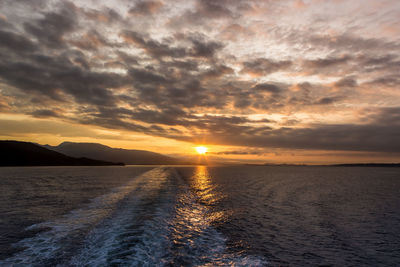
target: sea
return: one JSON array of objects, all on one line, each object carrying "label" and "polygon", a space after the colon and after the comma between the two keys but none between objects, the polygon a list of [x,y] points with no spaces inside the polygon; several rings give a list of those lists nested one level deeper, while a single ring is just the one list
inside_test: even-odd
[{"label": "sea", "polygon": [[110,166],[102,167],[0,167],[0,266],[400,266],[400,168],[370,167],[271,166]]}]

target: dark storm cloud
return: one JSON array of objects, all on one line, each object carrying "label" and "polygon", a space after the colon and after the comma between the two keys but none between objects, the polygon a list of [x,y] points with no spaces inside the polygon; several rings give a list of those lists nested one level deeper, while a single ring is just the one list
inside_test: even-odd
[{"label": "dark storm cloud", "polygon": [[[159,42],[137,32],[129,31],[123,31],[123,37],[127,40],[142,48],[154,59],[158,59],[159,63],[153,67],[139,68],[140,58],[129,55],[121,51],[117,54],[122,61],[109,61],[103,65],[118,66],[128,68],[127,76],[113,73],[91,71],[92,64],[83,53],[78,50],[67,50],[66,44],[71,44],[78,48],[92,52],[103,46],[111,46],[97,30],[90,30],[78,40],[65,42],[65,34],[76,30],[76,25],[73,20],[76,11],[83,12],[76,7],[71,11],[62,10],[43,13],[43,17],[32,22],[25,23],[25,30],[37,39],[37,43],[12,32],[8,32],[2,35],[7,50],[15,49],[28,51],[29,55],[23,58],[14,58],[6,65],[0,63],[1,77],[10,84],[25,92],[48,97],[61,102],[70,101],[64,96],[73,96],[76,102],[80,104],[86,103],[94,106],[94,111],[86,115],[97,114],[107,117],[111,114],[106,112],[95,113],[104,106],[114,107],[119,101],[128,100],[132,105],[151,104],[167,113],[167,107],[173,103],[179,106],[189,107],[198,106],[219,106],[219,101],[215,96],[207,97],[206,91],[195,78],[189,81],[174,77],[170,67],[183,74],[189,71],[198,71],[197,61],[185,60],[160,61],[164,57],[177,57],[212,58],[224,46],[217,42],[208,40],[199,34],[192,34],[184,39],[192,45],[188,49],[175,46],[170,42],[174,40]],[[216,65],[197,73],[199,79],[205,80],[218,78],[226,74],[232,73],[232,69],[223,65]],[[133,85],[134,91],[139,92],[139,98],[133,98],[126,95],[115,96],[115,89],[125,85]],[[144,111],[139,109],[130,113],[131,118],[146,122],[152,122],[143,116]],[[64,53],[56,53],[50,58],[43,50],[43,44],[54,49],[64,50]],[[95,19],[100,19],[102,14],[91,10],[83,10],[85,15]],[[57,116],[57,114],[39,109],[31,114],[37,116]],[[119,110],[112,116],[126,118],[125,113]],[[173,120],[177,121],[181,114],[175,111]],[[146,115],[154,114],[147,111]],[[163,119],[159,123],[168,121]],[[126,125],[121,122],[119,125]]]},{"label": "dark storm cloud", "polygon": [[400,128],[384,125],[327,125],[313,128],[295,129],[281,129],[270,133],[263,136],[246,138],[249,144],[267,147],[279,147],[303,149],[338,150],[363,151],[377,151],[396,152],[400,151],[400,145],[397,140]]},{"label": "dark storm cloud", "polygon": [[132,119],[145,122],[153,124],[172,125],[185,125],[186,120],[189,115],[182,110],[171,107],[170,109],[165,109],[161,111],[139,109],[133,112],[132,113]]},{"label": "dark storm cloud", "polygon": [[392,54],[385,54],[387,55],[377,56],[365,56],[365,55],[358,57],[358,62],[364,69],[364,71],[368,73],[376,71],[398,72],[400,71],[400,60],[399,56]]},{"label": "dark storm cloud", "polygon": [[[182,132],[178,129],[171,127],[165,128],[153,123],[164,122],[165,125],[175,125],[173,116],[169,118],[168,114],[160,112],[155,112],[140,110],[133,112],[130,110],[125,110],[109,108],[102,108],[99,110],[94,112],[88,116],[78,118],[80,123],[90,125],[95,125],[110,129],[116,129],[125,130],[143,133],[149,135],[173,138],[175,138],[175,134],[182,136]],[[120,116],[122,115],[135,116],[134,119],[141,122],[140,124],[130,121],[126,121],[127,116]],[[149,122],[149,126],[142,125],[142,121]],[[141,116],[143,116],[143,120],[142,120]]]},{"label": "dark storm cloud", "polygon": [[303,64],[304,67],[307,68],[320,68],[335,67],[342,64],[346,64],[351,58],[350,56],[343,56],[339,57],[335,57],[321,58],[313,60],[305,60]]},{"label": "dark storm cloud", "polygon": [[190,26],[201,27],[209,27],[208,23],[210,22],[233,19],[237,19],[242,16],[242,12],[248,9],[251,1],[239,0],[232,1],[228,0],[221,0],[217,1],[207,0],[196,0],[193,8],[186,9],[183,14],[179,14],[172,18],[169,23],[169,26],[175,28],[182,28]]},{"label": "dark storm cloud", "polygon": [[0,2],[0,6],[7,7],[13,5],[15,5],[19,7],[20,8],[26,8],[34,10],[39,10],[45,8],[49,1],[47,0],[37,0],[33,1],[29,0],[4,0]]},{"label": "dark storm cloud", "polygon": [[64,8],[58,12],[48,12],[43,14],[43,18],[37,20],[33,22],[25,22],[24,27],[25,31],[29,33],[33,36],[43,45],[53,48],[57,48],[65,45],[63,38],[64,34],[71,32],[76,27],[77,27],[75,14],[72,9],[68,8]]},{"label": "dark storm cloud", "polygon": [[169,62],[164,62],[165,65],[169,67],[173,67],[179,69],[181,69],[189,71],[197,71],[198,69],[198,64],[196,61],[192,61],[188,60],[189,61],[178,60],[174,60]]},{"label": "dark storm cloud", "polygon": [[143,85],[144,84],[148,84],[159,85],[163,84],[168,83],[167,79],[161,75],[156,73],[155,71],[143,69],[135,69],[133,68],[129,70],[129,74],[131,75],[134,80],[135,83]]},{"label": "dark storm cloud", "polygon": [[397,73],[393,73],[395,74],[387,74],[380,77],[374,79],[370,81],[365,83],[366,85],[379,86],[384,86],[396,88],[399,86],[400,82],[400,78]]},{"label": "dark storm cloud", "polygon": [[377,57],[365,56],[360,56],[359,58],[365,65],[373,67],[378,67],[383,65],[387,65],[388,63],[396,65],[399,64],[398,56],[393,54],[389,54],[380,56]]},{"label": "dark storm cloud", "polygon": [[274,84],[266,83],[260,83],[262,84],[258,84],[251,89],[256,91],[263,92],[268,92],[274,94],[279,94],[282,90],[282,88]]},{"label": "dark storm cloud", "polygon": [[245,83],[234,85],[224,87],[229,96],[233,103],[235,108],[242,109],[248,109],[253,108],[270,112],[279,107],[286,104],[288,100],[286,95],[288,84],[280,84],[271,82],[259,83],[252,83]]},{"label": "dark storm cloud", "polygon": [[221,43],[213,41],[205,41],[204,38],[198,37],[192,37],[190,39],[193,45],[190,51],[190,55],[196,57],[213,58],[217,52],[219,50],[224,47]]},{"label": "dark storm cloud", "polygon": [[261,155],[265,154],[265,152],[257,151],[251,151],[237,150],[233,150],[235,151],[230,151],[212,152],[208,152],[209,154],[222,155]]},{"label": "dark storm cloud", "polygon": [[121,36],[128,42],[133,44],[141,48],[154,58],[159,59],[164,57],[181,58],[189,56],[191,57],[208,58],[212,59],[220,49],[221,49],[225,46],[221,43],[216,41],[210,41],[205,39],[204,36],[197,34],[192,34],[188,36],[182,35],[176,36],[174,41],[180,40],[190,42],[191,46],[187,48],[182,45],[175,46],[170,43],[174,40],[164,40],[163,42],[157,41],[149,37],[133,31],[126,30],[121,32]]},{"label": "dark storm cloud", "polygon": [[316,101],[314,104],[319,105],[329,105],[333,103],[341,100],[343,98],[341,97],[338,96],[334,97],[324,97]]},{"label": "dark storm cloud", "polygon": [[351,77],[345,77],[341,79],[333,84],[337,87],[357,87],[358,84],[356,79],[355,79]]},{"label": "dark storm cloud", "polygon": [[156,13],[163,5],[163,3],[159,1],[139,1],[134,4],[134,5],[129,11],[130,14],[135,15],[150,15]]},{"label": "dark storm cloud", "polygon": [[[165,126],[181,126],[195,130],[201,130],[199,129],[210,131],[217,133],[221,133],[225,131],[241,129],[246,129],[246,131],[251,131],[252,127],[243,125],[249,123],[269,123],[274,122],[267,119],[255,120],[251,120],[245,117],[239,116],[215,116],[211,115],[195,116],[175,106],[169,106],[159,110],[138,108],[134,110],[115,108],[100,108],[91,115],[92,121],[100,121],[107,118],[107,119],[118,118],[119,120],[128,118],[139,122],[143,122],[154,125]],[[168,137],[168,131],[164,133],[152,131],[154,134]],[[271,129],[268,126],[261,129]],[[183,138],[189,138],[189,136],[185,137],[181,136]]]},{"label": "dark storm cloud", "polygon": [[[396,83],[398,83],[397,74],[400,70],[400,60],[398,56],[390,53],[379,56],[370,55],[366,52],[357,56],[351,56],[347,55],[343,56],[329,56],[325,58],[321,58],[310,60],[304,60],[301,65],[302,69],[305,74],[312,74],[336,77],[342,77],[332,85],[338,89],[345,89],[356,88],[360,85],[357,80],[360,76],[370,81],[363,83],[370,86],[377,86],[381,85],[386,86],[396,87]],[[381,77],[376,77],[378,75]]]},{"label": "dark storm cloud", "polygon": [[[395,105],[397,91],[400,81],[399,43],[392,38],[372,38],[356,34],[349,28],[328,34],[316,24],[306,31],[295,22],[295,26],[284,26],[289,20],[276,18],[267,10],[278,6],[272,1],[262,1],[256,4],[251,1],[200,0],[180,5],[169,1],[124,1],[111,8],[109,3],[97,4],[78,1],[74,4],[62,1],[6,1],[1,3],[0,21],[0,71],[1,93],[17,101],[0,100],[0,109],[14,111],[42,118],[51,117],[114,129],[121,129],[186,141],[207,139],[209,143],[259,147],[369,151],[398,151],[399,108],[374,110],[353,119],[359,124],[330,124],[303,122],[295,116],[295,112],[303,112],[309,117],[321,117],[322,112],[335,112],[361,106]],[[371,101],[367,92],[392,93],[384,98]],[[283,119],[270,120],[272,113]],[[259,120],[249,119],[255,114]],[[247,152],[240,149],[231,153]],[[282,7],[288,2],[279,2]],[[229,35],[224,38],[228,27]],[[54,103],[61,106],[54,109]]]},{"label": "dark storm cloud", "polygon": [[[142,68],[132,68],[128,71],[128,75],[131,77],[133,87],[139,95],[139,99],[143,104],[150,105],[154,108],[162,108],[174,106],[183,107],[187,107],[202,106],[207,104],[205,100],[206,96],[206,89],[204,89],[198,79],[196,79],[196,75],[191,75],[191,78],[182,79],[181,76],[186,74],[186,70],[179,69],[179,65],[184,61],[182,61],[177,65],[173,62],[160,62],[159,68],[156,69],[152,67]],[[202,74],[198,74],[200,79]],[[187,66],[184,63],[182,67]],[[173,69],[170,64],[173,64]],[[177,71],[179,75],[177,76]]]},{"label": "dark storm cloud", "polygon": [[219,1],[201,0],[197,0],[195,6],[195,10],[188,10],[182,15],[176,18],[173,24],[176,25],[193,24],[202,22],[203,20],[212,19],[230,18],[234,16],[233,12],[227,8],[230,5],[226,5],[226,1]]},{"label": "dark storm cloud", "polygon": [[241,71],[242,73],[246,73],[258,75],[266,75],[274,72],[288,69],[292,64],[292,62],[287,60],[285,61],[274,61],[264,58],[259,58],[254,60],[245,62],[243,63],[243,67]]},{"label": "dark storm cloud", "polygon": [[116,129],[132,131],[145,133],[149,134],[153,134],[149,127],[147,127],[130,122],[127,122],[122,120],[118,118],[99,117],[95,117],[89,116],[91,117],[85,117],[79,118],[79,122],[83,124],[100,126],[105,128],[112,129]]},{"label": "dark storm cloud", "polygon": [[297,42],[305,45],[309,44],[312,45],[313,49],[322,48],[328,48],[335,51],[353,51],[351,52],[360,51],[374,51],[394,50],[400,48],[400,44],[390,41],[384,39],[374,38],[365,38],[352,34],[348,33],[340,34],[334,36],[330,35],[319,34],[313,34],[309,32],[294,32],[286,37],[289,42],[293,43],[293,44]]},{"label": "dark storm cloud", "polygon": [[[298,149],[333,150],[354,151],[367,151],[396,152],[400,152],[400,144],[398,141],[400,129],[400,108],[394,108],[392,109],[384,109],[375,116],[375,120],[371,123],[362,125],[352,124],[314,125],[312,127],[298,128],[286,128],[274,129],[267,127],[258,129],[251,127],[240,126],[236,124],[225,125],[218,130],[214,128],[214,132],[218,132],[218,135],[206,137],[207,142],[221,144],[254,147],[266,147]],[[199,137],[193,137],[194,140]]]},{"label": "dark storm cloud", "polygon": [[141,34],[137,32],[125,30],[121,34],[126,41],[138,46],[147,52],[151,56],[156,58],[169,57],[177,58],[186,57],[187,53],[186,49],[182,47],[173,47],[167,44],[159,42],[147,37],[147,38]]},{"label": "dark storm cloud", "polygon": [[35,43],[31,40],[25,37],[18,34],[12,32],[4,31],[0,30],[0,49],[3,48],[18,54],[22,53],[31,52],[35,51],[37,49]]},{"label": "dark storm cloud", "polygon": [[45,109],[41,110],[37,110],[31,113],[34,117],[44,118],[49,117],[60,117],[60,114],[57,112],[53,110]]},{"label": "dark storm cloud", "polygon": [[209,69],[201,75],[202,79],[215,79],[220,77],[224,75],[231,74],[234,72],[233,69],[224,65],[216,65]]},{"label": "dark storm cloud", "polygon": [[292,108],[299,109],[310,107],[319,106],[326,106],[326,108],[332,105],[347,99],[351,93],[346,92],[347,87],[343,83],[342,87],[335,87],[334,92],[329,92],[333,90],[330,86],[324,85],[312,84],[308,82],[299,84],[293,85],[291,87],[297,90],[295,92],[291,92],[287,97],[287,102],[285,105]]},{"label": "dark storm cloud", "polygon": [[386,108],[382,108],[381,107],[380,112],[373,113],[371,117],[372,121],[380,125],[392,125],[396,127],[400,126],[400,107],[388,107]]},{"label": "dark storm cloud", "polygon": [[78,10],[84,14],[84,16],[90,20],[94,21],[97,23],[106,23],[123,22],[123,19],[121,15],[113,9],[109,8],[103,9],[104,10],[88,9],[79,9],[75,7]]},{"label": "dark storm cloud", "polygon": [[98,31],[91,29],[93,30],[90,30],[80,38],[76,40],[69,41],[69,43],[80,49],[91,51],[95,51],[102,47],[107,46],[111,46],[114,44],[110,44]]},{"label": "dark storm cloud", "polygon": [[33,92],[39,94],[43,94],[57,100],[62,101],[67,100],[61,95],[64,93],[71,95],[80,103],[88,103],[96,105],[113,105],[116,100],[112,91],[108,88],[117,88],[127,83],[128,78],[112,73],[100,73],[88,71],[84,65],[86,64],[84,58],[80,58],[75,55],[80,55],[79,51],[75,53],[60,54],[58,57],[51,57],[41,54],[29,54],[21,59],[15,58],[15,62],[0,62],[0,77],[17,88],[28,93]]},{"label": "dark storm cloud", "polygon": [[219,1],[205,0],[198,0],[197,3],[197,7],[196,14],[200,16],[203,16],[209,18],[231,17],[232,16],[233,16],[232,10],[228,9],[229,4],[224,0]]},{"label": "dark storm cloud", "polygon": [[310,60],[304,60],[302,64],[303,69],[307,70],[311,70],[320,71],[324,69],[336,69],[349,68],[363,72],[369,73],[369,72],[385,70],[388,71],[397,71],[400,67],[400,60],[397,55],[389,54],[384,55],[380,56],[371,56],[366,53],[356,56],[352,56],[348,55],[342,56],[329,56],[325,58],[321,58]]}]

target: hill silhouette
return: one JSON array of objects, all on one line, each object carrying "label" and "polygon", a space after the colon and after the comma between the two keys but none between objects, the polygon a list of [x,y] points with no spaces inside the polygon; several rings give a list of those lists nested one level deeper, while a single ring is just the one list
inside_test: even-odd
[{"label": "hill silhouette", "polygon": [[171,165],[188,164],[187,162],[157,153],[143,150],[132,150],[117,148],[112,148],[108,146],[96,143],[84,143],[64,142],[57,146],[53,146],[45,145],[46,148],[74,157],[86,157],[101,160],[115,162],[121,162],[128,165]]},{"label": "hill silhouette", "polygon": [[94,166],[117,165],[122,165],[124,164],[91,159],[83,157],[77,158],[68,156],[60,153],[29,142],[11,141],[0,141],[0,166]]}]

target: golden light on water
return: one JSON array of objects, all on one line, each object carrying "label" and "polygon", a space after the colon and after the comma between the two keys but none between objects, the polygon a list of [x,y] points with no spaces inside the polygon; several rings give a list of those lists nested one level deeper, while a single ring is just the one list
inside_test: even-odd
[{"label": "golden light on water", "polygon": [[[206,207],[214,206],[225,197],[224,195],[216,186],[212,181],[211,177],[208,171],[208,167],[204,166],[197,166],[195,171],[191,185],[195,190],[196,193],[199,198],[198,201]],[[227,215],[227,211],[221,210],[208,210],[207,213],[208,221],[211,222],[219,220],[223,220]]]},{"label": "golden light on water", "polygon": [[204,146],[199,146],[195,147],[195,149],[197,153],[202,155],[206,154],[206,153],[208,150],[208,148]]},{"label": "golden light on water", "polygon": [[191,189],[188,193],[184,192],[178,195],[178,204],[175,217],[173,223],[174,230],[172,234],[173,243],[178,245],[188,241],[192,243],[194,242],[194,238],[199,238],[192,234],[195,233],[199,233],[208,232],[208,230],[216,222],[225,220],[227,216],[226,210],[214,210],[218,201],[221,201],[224,196],[214,184],[206,166],[197,166],[191,176],[188,177],[189,185]]}]

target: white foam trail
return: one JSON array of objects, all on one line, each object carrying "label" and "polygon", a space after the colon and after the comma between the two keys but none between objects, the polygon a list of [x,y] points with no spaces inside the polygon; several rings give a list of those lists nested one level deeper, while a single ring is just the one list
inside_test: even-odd
[{"label": "white foam trail", "polygon": [[111,214],[115,209],[117,204],[130,194],[134,193],[138,195],[142,195],[159,188],[166,178],[165,172],[165,168],[156,168],[132,179],[130,182],[123,186],[115,188],[109,193],[96,198],[89,204],[82,208],[74,210],[57,220],[33,225],[28,228],[33,229],[50,228],[50,230],[39,234],[34,237],[25,239],[15,245],[26,248],[12,257],[4,260],[0,265],[22,265],[26,266],[46,264],[51,264],[53,260],[59,260],[68,256],[68,249],[73,249],[79,238],[84,232],[93,227]]},{"label": "white foam trail", "polygon": [[[226,245],[226,238],[212,226],[213,215],[207,206],[200,201],[206,197],[199,192],[192,191],[173,168],[156,168],[137,177],[124,186],[116,188],[111,192],[95,199],[87,206],[72,212],[53,222],[48,222],[32,226],[32,228],[50,227],[52,229],[22,241],[17,244],[28,248],[0,263],[6,266],[108,266],[112,265],[125,266],[265,266],[267,261],[253,256],[243,257],[228,253]],[[205,187],[209,195],[210,188]]]},{"label": "white foam trail", "polygon": [[226,241],[226,237],[216,230],[212,225],[215,215],[204,205],[197,201],[203,197],[200,195],[187,190],[178,197],[175,216],[173,219],[171,226],[172,231],[169,237],[171,241],[169,250],[172,252],[166,261],[174,265],[183,266],[264,266],[267,264],[266,260],[257,257],[249,256],[244,257],[232,254],[227,252]]},{"label": "white foam trail", "polygon": [[[81,251],[71,259],[69,264],[73,266],[79,266],[83,265],[92,266],[107,266],[115,264],[125,266],[154,266],[159,264],[163,256],[168,250],[169,238],[168,240],[169,226],[169,221],[174,212],[176,194],[178,187],[174,169],[170,169],[161,174],[168,178],[163,185],[162,189],[153,195],[149,195],[149,191],[142,199],[137,195],[132,195],[125,200],[117,211],[89,234]],[[132,204],[136,201],[136,205]]]},{"label": "white foam trail", "polygon": [[256,257],[242,257],[227,253],[226,238],[211,225],[212,220],[209,209],[198,202],[199,197],[190,191],[188,186],[184,183],[174,169],[170,169],[168,182],[163,186],[164,192],[158,196],[156,208],[152,211],[146,210],[147,217],[140,220],[137,215],[144,212],[137,209],[144,206],[138,205],[133,209],[128,198],[117,214],[92,231],[86,242],[84,249],[71,260],[70,265],[105,266],[113,265],[130,266],[256,266],[266,266],[266,261]]}]

